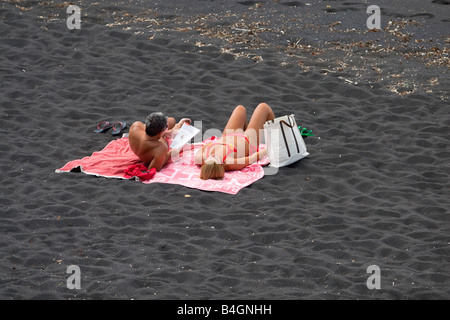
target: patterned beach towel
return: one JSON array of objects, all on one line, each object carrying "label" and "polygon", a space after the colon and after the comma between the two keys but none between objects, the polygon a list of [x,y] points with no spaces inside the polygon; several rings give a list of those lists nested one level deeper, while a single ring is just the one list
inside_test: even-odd
[{"label": "patterned beach towel", "polygon": [[[179,156],[175,159],[169,161],[160,172],[149,171],[145,171],[143,164],[130,148],[128,138],[123,136],[123,138],[111,141],[104,149],[84,158],[71,161],[55,171],[59,173],[75,171],[79,170],[85,174],[99,176],[108,178],[131,179],[138,180],[145,184],[160,183],[176,184],[191,188],[207,191],[214,191],[232,194],[236,194],[243,188],[250,185],[264,176],[264,170],[262,166],[269,164],[267,156],[257,162],[238,171],[230,171],[225,173],[224,179],[220,180],[204,180],[200,179],[200,167],[195,164],[194,160],[195,154],[208,140],[201,143],[189,144],[185,146]],[[266,146],[260,145],[260,149]]]}]

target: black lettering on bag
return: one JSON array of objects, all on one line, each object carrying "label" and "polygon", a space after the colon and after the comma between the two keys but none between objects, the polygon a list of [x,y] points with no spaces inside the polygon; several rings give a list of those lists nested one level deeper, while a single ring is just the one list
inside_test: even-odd
[{"label": "black lettering on bag", "polygon": [[287,149],[288,154],[289,158],[291,156],[289,146],[287,142],[287,141],[283,127],[283,123],[287,125],[287,123],[283,120],[281,121],[280,122],[280,126],[282,133],[285,144]]},{"label": "black lettering on bag", "polygon": [[[295,120],[294,123],[291,125],[290,125],[292,133],[294,137],[295,142],[297,147],[297,152],[300,153],[299,145],[295,134],[294,132],[294,128]],[[289,116],[288,118],[289,120],[289,124],[291,121],[291,116]]]}]

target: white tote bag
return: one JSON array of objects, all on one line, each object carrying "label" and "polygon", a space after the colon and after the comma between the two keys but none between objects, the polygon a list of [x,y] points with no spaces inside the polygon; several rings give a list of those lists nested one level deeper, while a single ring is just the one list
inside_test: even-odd
[{"label": "white tote bag", "polygon": [[270,166],[277,167],[282,167],[293,163],[309,155],[307,151],[306,146],[296,123],[294,115],[287,115],[276,119],[267,121],[264,125],[264,134],[268,157],[270,161]]}]

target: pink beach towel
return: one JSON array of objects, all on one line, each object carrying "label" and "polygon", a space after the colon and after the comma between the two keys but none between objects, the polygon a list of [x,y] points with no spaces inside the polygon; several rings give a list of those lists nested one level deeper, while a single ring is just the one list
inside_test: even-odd
[{"label": "pink beach towel", "polygon": [[[199,178],[200,174],[200,169],[194,162],[194,157],[196,152],[206,141],[185,146],[180,154],[178,158],[169,161],[160,172],[149,171],[140,173],[143,164],[130,148],[128,138],[123,136],[123,138],[111,141],[103,150],[94,153],[90,156],[75,160],[69,162],[61,168],[55,171],[59,173],[72,171],[74,169],[79,169],[86,174],[110,178],[128,179],[133,178],[141,181],[146,184],[157,183],[161,183],[176,184],[191,188],[194,188],[206,191],[216,191],[231,194],[236,194],[243,188],[262,178],[264,174],[263,166],[269,163],[267,156],[257,162],[238,171],[230,171],[225,173],[224,179],[220,180],[203,180]],[[138,176],[145,178],[152,177],[148,180],[143,180]],[[130,176],[130,172],[134,172],[135,176]],[[259,146],[264,149],[264,144]]]}]

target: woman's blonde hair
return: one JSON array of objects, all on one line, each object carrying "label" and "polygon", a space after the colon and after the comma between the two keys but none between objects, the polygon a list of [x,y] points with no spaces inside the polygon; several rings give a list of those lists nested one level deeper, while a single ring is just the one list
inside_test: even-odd
[{"label": "woman's blonde hair", "polygon": [[201,168],[201,171],[200,178],[204,180],[213,179],[219,180],[223,178],[225,173],[225,169],[224,166],[215,162],[207,162],[209,163],[204,163]]}]

